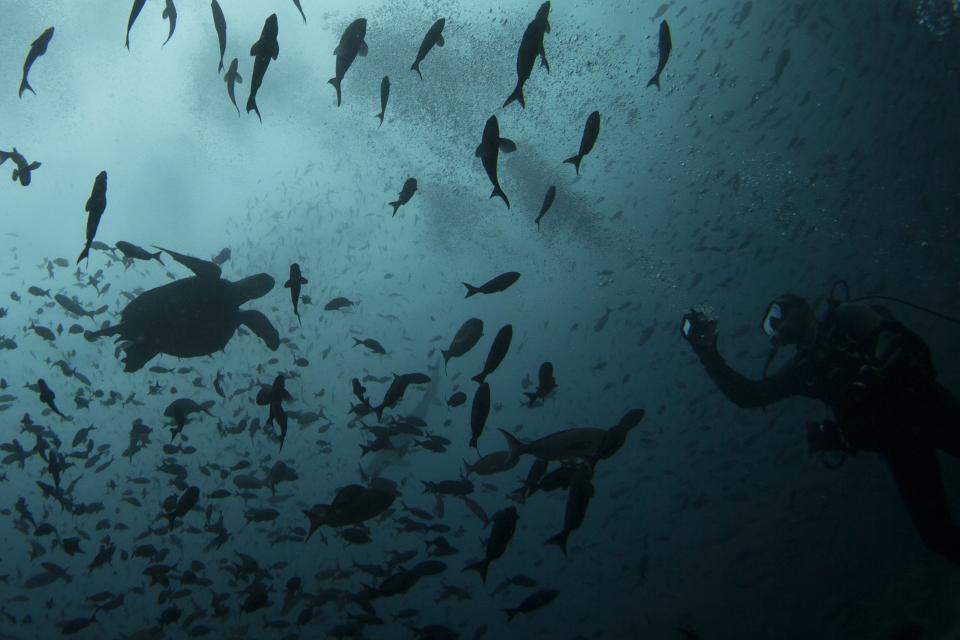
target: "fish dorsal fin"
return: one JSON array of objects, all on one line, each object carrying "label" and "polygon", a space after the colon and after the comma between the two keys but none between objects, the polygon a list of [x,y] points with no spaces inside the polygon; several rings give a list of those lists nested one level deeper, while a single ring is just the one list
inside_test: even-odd
[{"label": "fish dorsal fin", "polygon": [[169,250],[158,246],[154,247],[165,252],[169,255],[176,261],[191,270],[197,277],[213,279],[219,278],[221,274],[221,269],[215,263]]}]

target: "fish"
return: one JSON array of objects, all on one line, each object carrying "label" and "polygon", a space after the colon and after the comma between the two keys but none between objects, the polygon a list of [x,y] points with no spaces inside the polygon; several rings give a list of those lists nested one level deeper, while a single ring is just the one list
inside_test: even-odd
[{"label": "fish", "polygon": [[162,18],[169,20],[170,23],[168,37],[161,46],[163,47],[171,39],[176,27],[177,17],[177,11],[175,6],[173,0],[165,0],[165,7],[162,13]]},{"label": "fish", "polygon": [[521,613],[529,613],[535,610],[543,607],[551,603],[559,595],[559,591],[552,589],[544,589],[538,591],[524,599],[519,606],[502,610],[507,614],[508,623],[517,615]]},{"label": "fish", "polygon": [[448,407],[457,407],[463,405],[465,402],[467,397],[465,393],[461,391],[457,391],[446,400]]},{"label": "fish", "polygon": [[263,386],[256,396],[256,403],[261,406],[269,405],[269,412],[266,424],[271,426],[275,420],[280,431],[280,451],[282,451],[288,427],[288,417],[281,403],[286,400],[292,400],[292,396],[287,391],[285,387],[285,377],[281,373],[275,377],[273,384],[269,387]]},{"label": "fish", "polygon": [[368,46],[365,41],[367,22],[365,18],[359,18],[350,23],[342,35],[338,45],[333,52],[336,57],[335,76],[327,82],[336,88],[337,106],[341,106],[341,85],[343,78],[357,56],[365,57],[368,53]]},{"label": "fish", "polygon": [[490,408],[490,387],[486,382],[482,382],[475,393],[472,404],[471,411],[471,438],[469,442],[469,447],[477,448],[478,439],[482,433],[488,417]]},{"label": "fish", "polygon": [[445,18],[440,18],[430,27],[423,39],[418,51],[415,61],[410,69],[417,72],[421,80],[424,80],[420,69],[420,65],[430,51],[434,46],[443,47],[445,43],[442,33],[445,23]]},{"label": "fish", "polygon": [[180,496],[171,510],[163,514],[163,517],[167,518],[169,525],[169,530],[172,531],[176,519],[184,517],[198,502],[200,491],[197,486],[190,486]]},{"label": "fish", "polygon": [[106,305],[94,311],[89,311],[83,308],[77,301],[62,294],[55,294],[54,299],[60,306],[70,313],[79,316],[86,316],[92,319],[96,316],[106,311],[108,307]]},{"label": "fish", "polygon": [[605,313],[600,317],[596,320],[594,327],[594,332],[599,332],[603,330],[607,324],[612,310],[610,307],[606,307]]},{"label": "fish", "polygon": [[400,192],[397,200],[389,203],[389,206],[393,207],[392,217],[395,216],[399,207],[407,203],[417,191],[417,180],[411,177],[406,180]]},{"label": "fish", "polygon": [[463,323],[456,333],[447,350],[441,350],[441,354],[444,360],[445,365],[451,358],[463,356],[475,346],[483,335],[483,322],[477,318],[470,318]]},{"label": "fish", "polygon": [[127,25],[125,46],[129,52],[130,44],[129,37],[131,28],[137,19],[147,0],[134,0],[128,20],[128,25]]},{"label": "fish", "polygon": [[549,65],[545,54],[544,43],[545,33],[549,33],[551,29],[549,22],[550,1],[542,3],[533,21],[528,24],[523,35],[517,55],[516,69],[517,73],[517,81],[514,91],[507,99],[503,105],[504,108],[516,101],[525,109],[525,98],[523,92],[524,85],[532,73],[537,56],[541,57],[542,65],[549,71]]},{"label": "fish", "polygon": [[151,253],[139,246],[129,242],[123,241],[118,241],[115,245],[118,250],[126,257],[133,259],[146,260],[156,259],[161,265],[165,265],[160,258],[162,251]]},{"label": "fish", "polygon": [[500,152],[510,153],[516,150],[516,144],[511,140],[500,137],[499,125],[496,116],[491,116],[486,122],[483,133],[481,143],[476,149],[475,156],[481,158],[482,164],[494,188],[490,198],[497,196],[501,198],[509,209],[510,203],[508,198],[500,186],[498,178],[498,158]]},{"label": "fish", "polygon": [[463,459],[464,470],[463,475],[467,478],[472,472],[481,475],[491,475],[512,469],[514,468],[519,460],[518,458],[511,458],[509,451],[498,451],[482,457],[476,462],[472,464]]},{"label": "fish", "polygon": [[215,29],[217,33],[220,53],[218,72],[222,72],[224,68],[223,59],[225,53],[226,43],[226,32],[227,26],[223,12],[217,0],[212,0],[211,7]]},{"label": "fish", "polygon": [[594,111],[588,117],[583,133],[578,154],[563,161],[565,163],[574,164],[578,176],[579,174],[582,159],[592,150],[598,137],[600,129],[600,112]]},{"label": "fish", "polygon": [[348,299],[344,297],[337,297],[328,302],[325,306],[324,309],[329,311],[334,310],[338,310],[352,306],[354,303]]},{"label": "fish", "polygon": [[301,1],[299,0],[293,0],[294,5],[295,5],[302,17],[304,23],[305,25],[307,21],[303,10],[301,5]]},{"label": "fish", "polygon": [[657,69],[655,73],[646,86],[655,85],[660,91],[660,77],[668,61],[672,48],[672,42],[670,29],[666,20],[662,20],[659,29],[659,38],[658,47],[659,55]]},{"label": "fish", "polygon": [[552,185],[548,188],[538,215],[535,220],[536,224],[539,230],[541,220],[544,217],[551,207],[554,201],[556,193],[556,187]]},{"label": "fish", "polygon": [[580,526],[584,520],[589,503],[594,494],[594,488],[592,482],[592,469],[589,465],[583,464],[578,468],[573,477],[570,484],[564,519],[563,530],[548,539],[545,544],[558,545],[566,557],[567,551],[567,542],[570,534]]},{"label": "fish", "polygon": [[302,327],[302,322],[298,310],[299,299],[302,285],[308,284],[308,280],[303,277],[298,263],[292,263],[290,267],[289,277],[283,286],[290,289],[291,297],[294,312],[299,322]]},{"label": "fish", "polygon": [[238,66],[238,59],[235,57],[230,64],[227,72],[224,77],[224,80],[227,86],[228,95],[231,101],[237,110],[238,116],[240,115],[239,109],[236,102],[235,93],[235,86],[238,82],[242,84],[242,78],[237,70]]},{"label": "fish", "polygon": [[466,287],[467,291],[465,297],[465,299],[477,294],[490,294],[504,291],[515,283],[520,277],[520,273],[516,272],[507,272],[497,276],[478,287],[473,286],[465,282],[461,283]]},{"label": "fish", "polygon": [[93,241],[102,216],[106,208],[107,172],[102,170],[96,178],[91,194],[85,206],[88,216],[86,231],[86,243],[77,260],[78,265],[84,258],[88,258],[90,246]]},{"label": "fish", "polygon": [[250,55],[254,57],[254,65],[251,82],[250,92],[246,106],[246,112],[255,111],[262,123],[262,119],[256,101],[256,97],[271,59],[276,60],[279,53],[277,15],[273,13],[266,19],[260,38],[251,48]]},{"label": "fish", "polygon": [[386,355],[386,352],[381,343],[374,339],[370,338],[361,340],[353,337],[354,343],[354,347],[361,345],[364,346],[372,352],[379,355]]},{"label": "fish", "polygon": [[28,289],[28,293],[34,296],[39,297],[49,297],[49,290],[44,290],[39,287],[35,286],[30,286]]},{"label": "fish", "polygon": [[487,376],[495,371],[506,355],[512,339],[513,332],[512,325],[507,324],[500,329],[494,339],[489,351],[482,371],[471,379],[482,384]]},{"label": "fish", "polygon": [[49,387],[43,378],[37,380],[37,385],[40,401],[48,407],[58,416],[63,419],[68,419],[57,407],[55,401],[56,395]]},{"label": "fish", "polygon": [[36,161],[28,163],[25,157],[14,147],[11,152],[7,152],[0,150],[0,166],[8,159],[13,161],[15,167],[12,173],[12,180],[18,180],[22,186],[29,186],[32,178],[32,172],[41,166],[41,163]]},{"label": "fish", "polygon": [[483,584],[485,583],[490,563],[503,555],[514,534],[518,517],[516,507],[511,506],[495,513],[492,517],[493,527],[486,544],[485,556],[483,560],[467,565],[463,571],[477,571],[481,576]]},{"label": "fish", "polygon": [[541,363],[538,373],[538,386],[535,392],[527,392],[523,394],[529,399],[528,407],[533,407],[538,400],[542,401],[551,393],[556,389],[557,385],[553,373],[553,364],[548,361]]},{"label": "fish", "polygon": [[378,128],[383,124],[385,112],[388,102],[390,91],[390,81],[388,76],[384,76],[381,82],[380,88],[381,108],[381,112],[375,115],[379,120]]},{"label": "fish", "polygon": [[54,34],[54,27],[48,27],[31,45],[28,54],[24,62],[21,82],[18,95],[21,99],[24,92],[28,90],[36,96],[35,92],[28,82],[28,75],[30,70],[37,59],[46,53],[49,44]]}]

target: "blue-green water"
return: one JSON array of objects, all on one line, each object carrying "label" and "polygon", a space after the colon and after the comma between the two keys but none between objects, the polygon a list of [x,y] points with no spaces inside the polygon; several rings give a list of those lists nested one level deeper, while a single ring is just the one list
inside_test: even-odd
[{"label": "blue-green water", "polygon": [[[762,410],[739,410],[715,389],[679,334],[680,317],[693,305],[707,305],[720,322],[720,350],[746,375],[759,376],[769,349],[758,325],[768,302],[786,290],[822,301],[835,278],[846,278],[855,294],[894,294],[947,313],[960,314],[958,114],[960,78],[956,6],[948,2],[858,1],[553,2],[544,47],[551,70],[536,62],[524,91],[527,107],[502,105],[515,86],[517,47],[540,2],[302,3],[306,22],[291,1],[220,1],[227,23],[225,65],[238,58],[237,113],[227,96],[210,3],[180,0],[173,37],[160,0],[147,0],[124,48],[130,2],[0,2],[0,148],[39,162],[29,186],[0,182],[2,303],[0,526],[0,637],[178,638],[183,637],[560,638],[950,638],[956,635],[960,580],[955,566],[923,548],[881,458],[862,453],[832,472],[807,452],[803,424],[826,417],[824,405],[796,398]],[[264,313],[280,333],[276,352],[245,330],[210,357],[159,356],[128,374],[112,340],[85,340],[83,333],[117,321],[131,298],[192,274],[169,256],[124,264],[118,251],[96,248],[78,266],[92,185],[101,170],[110,176],[96,241],[162,247],[207,260],[230,248],[222,276],[231,282],[263,271],[277,281],[270,293],[243,306]],[[507,448],[500,428],[529,440],[574,427],[612,428],[632,408],[647,412],[617,454],[596,464],[586,519],[571,535],[566,555],[544,541],[563,529],[567,490],[517,497],[533,458],[497,475],[475,477],[471,500],[489,515],[514,505],[519,516],[513,537],[484,582],[465,566],[482,558],[490,531],[462,498],[423,494],[424,481],[456,480],[478,453],[468,447],[475,382],[496,334],[507,323],[514,333],[506,358],[489,379],[492,406],[477,448],[483,455]],[[311,506],[330,503],[345,485],[393,483],[398,494],[387,512],[365,523],[371,542],[353,543],[329,526],[304,541]],[[351,378],[359,378],[376,406],[394,375],[428,374],[382,415],[384,426],[415,415],[421,434],[392,437],[393,449],[361,455],[377,420],[352,414]],[[960,388],[955,326],[907,308],[893,312],[930,343],[942,383]],[[271,12],[277,14],[279,55],[271,61],[256,99],[263,121],[245,110],[254,62],[250,52]],[[490,115],[518,150],[499,154],[499,179],[512,207],[495,197],[476,151]],[[348,23],[365,16],[368,51],[348,68],[336,107],[334,50]],[[255,396],[279,374],[285,374],[290,424],[283,448]],[[398,595],[371,597],[368,589],[431,559],[447,565]],[[485,324],[478,346],[444,366],[440,352],[472,316]],[[179,397],[214,405],[191,420],[173,443],[165,407]],[[600,135],[578,174],[564,160],[578,151],[587,116],[600,111]],[[526,406],[542,362],[552,361],[558,386],[540,407]],[[52,25],[56,34],[29,71],[30,92],[16,96],[31,42]],[[464,299],[465,287],[514,270],[522,275],[508,290]],[[443,16],[445,45],[428,51],[419,76],[410,69],[428,27]],[[658,64],[658,31],[666,19],[674,44],[658,89],[646,86]],[[169,529],[162,515],[189,485],[200,488],[198,503]],[[503,612],[542,589],[560,592],[549,604],[509,621]],[[263,481],[278,461],[295,470],[297,479],[253,489],[239,487],[237,477]],[[294,261],[305,275],[298,324],[284,282]],[[45,496],[52,449],[68,461],[54,496]],[[49,412],[32,387],[43,377],[67,420]],[[417,193],[391,217],[390,205],[409,176],[417,178]],[[51,298],[58,293],[102,314],[78,319]],[[137,420],[151,428],[148,444],[125,456]],[[948,496],[960,489],[955,460],[943,459]],[[376,118],[384,74],[392,84],[383,125]],[[557,199],[538,227],[534,221],[551,184]],[[271,522],[247,522],[254,509],[275,509]],[[386,355],[355,345],[354,339],[377,339]],[[354,303],[341,311],[323,309],[336,296]],[[69,555],[63,541],[78,537],[83,552]],[[457,550],[436,556],[439,534]],[[458,408],[445,403],[456,390],[468,397]]]}]

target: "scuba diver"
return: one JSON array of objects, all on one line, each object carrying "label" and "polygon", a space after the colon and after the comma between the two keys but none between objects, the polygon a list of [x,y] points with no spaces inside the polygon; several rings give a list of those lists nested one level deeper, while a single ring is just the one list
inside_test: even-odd
[{"label": "scuba diver", "polygon": [[[819,321],[810,303],[797,295],[783,295],[769,304],[762,322],[762,329],[771,339],[773,347],[761,380],[750,380],[730,367],[717,350],[718,322],[696,309],[682,317],[681,332],[715,384],[730,400],[742,408],[762,407],[792,396],[802,396],[823,401],[831,408],[834,419],[807,423],[807,437],[811,452],[852,454],[861,451],[879,452],[886,460],[915,527],[928,548],[960,564],[960,528],[951,519],[936,450],[960,457],[960,402],[938,381],[927,344],[882,307],[864,303],[868,300],[883,299],[902,303],[952,321],[957,320],[896,298],[877,296],[849,300],[849,289],[843,301],[833,297],[839,282],[833,285],[827,311]],[[779,348],[794,345],[796,354],[778,371],[768,376],[767,371]]]}]

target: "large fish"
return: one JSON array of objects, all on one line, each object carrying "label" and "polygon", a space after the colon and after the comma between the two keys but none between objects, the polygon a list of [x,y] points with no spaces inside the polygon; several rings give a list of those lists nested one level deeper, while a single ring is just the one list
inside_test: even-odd
[{"label": "large fish", "polygon": [[445,350],[441,350],[445,365],[451,358],[463,356],[475,346],[482,336],[483,332],[483,322],[477,318],[470,318],[461,325],[454,337],[449,347]]},{"label": "large fish", "polygon": [[375,115],[379,120],[380,124],[377,127],[382,126],[390,92],[390,81],[388,76],[384,76],[381,82],[380,90],[381,106],[381,112]]},{"label": "large fish", "polygon": [[504,103],[504,108],[515,101],[520,103],[521,107],[525,108],[525,98],[523,92],[524,85],[532,73],[535,61],[539,54],[543,65],[549,73],[549,67],[544,48],[544,34],[550,32],[549,16],[550,2],[544,2],[539,9],[535,18],[528,25],[523,35],[517,56],[516,70],[517,74],[517,83],[513,92]]},{"label": "large fish", "polygon": [[468,445],[473,448],[477,448],[478,439],[482,433],[488,417],[490,409],[490,388],[488,383],[482,382],[475,393],[472,404],[471,413],[471,438]]},{"label": "large fish", "polygon": [[107,182],[107,175],[106,171],[101,171],[96,178],[91,194],[85,206],[88,216],[86,231],[86,242],[84,247],[77,260],[77,264],[88,257],[90,246],[93,241],[101,218],[105,210],[107,202],[106,198]]},{"label": "large fish", "polygon": [[224,15],[220,6],[217,0],[212,0],[211,6],[215,28],[217,33],[220,53],[218,72],[222,72],[224,68],[223,59],[225,53],[226,43],[226,31],[227,27]]},{"label": "large fish", "polygon": [[570,485],[564,518],[563,529],[557,534],[549,538],[545,543],[558,545],[566,556],[567,550],[567,542],[570,534],[580,526],[584,520],[589,503],[594,494],[594,488],[591,481],[592,477],[592,469],[588,464],[583,464],[576,471]]},{"label": "large fish", "polygon": [[18,95],[22,98],[24,91],[28,90],[35,95],[35,92],[28,82],[28,75],[32,66],[37,59],[46,53],[49,44],[54,34],[54,27],[50,27],[43,32],[31,45],[27,57],[24,62],[21,82]]},{"label": "large fish", "polygon": [[343,78],[357,56],[365,57],[368,52],[368,47],[365,41],[367,22],[365,18],[358,18],[349,25],[343,33],[339,43],[334,52],[336,59],[336,76],[327,82],[335,87],[337,96],[337,106],[341,106],[341,85]]},{"label": "large fish", "polygon": [[420,64],[434,46],[443,47],[445,42],[442,33],[445,23],[445,18],[440,18],[432,25],[423,39],[417,54],[415,61],[411,67],[411,70],[415,70],[423,81],[423,77],[420,68]]},{"label": "large fish", "polygon": [[484,583],[486,578],[489,566],[492,562],[502,556],[514,534],[518,517],[516,507],[511,506],[495,513],[491,519],[493,523],[491,534],[487,541],[484,560],[466,566],[464,571],[471,570],[478,571]]},{"label": "large fish", "polygon": [[520,277],[519,272],[507,272],[497,276],[478,287],[473,286],[465,282],[461,283],[466,287],[467,291],[465,299],[477,294],[490,294],[504,291],[515,283]]},{"label": "large fish", "polygon": [[564,163],[574,164],[578,176],[582,159],[592,150],[598,137],[600,129],[600,115],[599,111],[594,111],[588,117],[583,133],[578,154],[565,160]]},{"label": "large fish", "polygon": [[666,20],[663,20],[660,25],[659,34],[659,42],[658,46],[659,52],[659,56],[657,69],[654,75],[647,84],[647,87],[654,85],[660,90],[660,77],[668,61],[672,48],[672,41],[669,26]]},{"label": "large fish", "polygon": [[169,20],[170,24],[167,38],[162,45],[163,47],[171,39],[176,27],[177,17],[177,11],[175,6],[173,0],[165,0],[165,7],[162,13],[162,18]]},{"label": "large fish", "polygon": [[298,323],[302,323],[298,310],[298,306],[301,290],[301,286],[308,283],[308,280],[302,277],[301,269],[298,263],[291,263],[289,274],[289,279],[285,282],[283,286],[290,289],[293,308],[295,314],[298,319]]},{"label": "large fish", "polygon": [[481,159],[484,168],[494,188],[490,198],[497,196],[502,198],[509,210],[511,204],[499,184],[498,175],[498,158],[500,152],[510,153],[516,150],[516,146],[514,142],[508,139],[500,137],[499,125],[496,116],[491,116],[487,121],[484,128],[481,144],[477,147],[475,155]]},{"label": "large fish", "polygon": [[246,107],[246,112],[255,111],[262,123],[262,119],[256,103],[256,97],[271,59],[276,60],[279,54],[278,35],[278,26],[276,14],[271,14],[266,20],[259,40],[251,48],[250,53],[255,59],[251,82],[251,88]]},{"label": "large fish", "polygon": [[487,356],[482,372],[471,378],[477,382],[483,385],[487,376],[495,371],[506,355],[512,339],[513,332],[512,325],[507,324],[500,329],[494,339]]},{"label": "large fish", "polygon": [[406,180],[400,192],[397,200],[389,203],[393,208],[392,216],[395,216],[400,206],[401,206],[409,202],[409,201],[417,191],[417,180],[411,177]]},{"label": "large fish", "polygon": [[238,66],[238,59],[234,57],[224,77],[227,87],[229,97],[237,110],[238,116],[240,115],[239,109],[236,102],[235,93],[235,83],[242,83],[242,78],[237,70]]},{"label": "large fish", "polygon": [[539,230],[540,222],[542,219],[550,209],[554,201],[556,193],[556,187],[552,185],[548,189],[546,193],[539,213],[535,220],[536,224]]},{"label": "large fish", "polygon": [[129,50],[129,37],[131,29],[138,17],[146,2],[146,0],[134,0],[128,20],[126,35],[125,47]]}]

